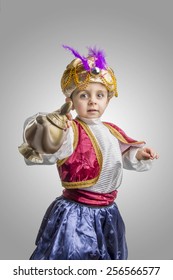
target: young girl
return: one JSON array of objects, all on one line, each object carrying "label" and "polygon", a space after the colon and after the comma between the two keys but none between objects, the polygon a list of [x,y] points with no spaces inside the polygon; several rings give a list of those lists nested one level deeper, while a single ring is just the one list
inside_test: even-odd
[{"label": "young girl", "polygon": [[[118,189],[122,180],[123,168],[139,171],[145,171],[150,169],[152,160],[158,158],[158,154],[151,149],[144,146],[144,142],[139,142],[127,136],[122,130],[112,123],[104,122],[100,119],[112,97],[117,95],[116,79],[113,70],[107,65],[103,51],[89,48],[88,57],[83,57],[77,51],[67,46],[63,46],[74,54],[76,58],[68,65],[62,77],[61,82],[62,91],[66,97],[66,104],[61,109],[49,114],[38,114],[25,122],[24,137],[24,142],[19,148],[27,164],[56,164],[64,189],[61,197],[56,198],[49,207],[43,219],[36,241],[36,248],[30,259],[39,260],[105,260],[127,259],[128,253],[125,235],[125,227],[115,201]],[[71,109],[76,111],[77,117],[72,121],[69,113]]]}]

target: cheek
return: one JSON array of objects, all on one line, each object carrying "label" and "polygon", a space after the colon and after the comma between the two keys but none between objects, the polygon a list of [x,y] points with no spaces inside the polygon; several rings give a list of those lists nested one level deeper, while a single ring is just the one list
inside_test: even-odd
[{"label": "cheek", "polygon": [[75,109],[80,112],[84,109],[84,108],[83,104],[79,104],[81,103],[77,104]]},{"label": "cheek", "polygon": [[101,106],[102,111],[106,111],[105,110],[107,107],[108,103],[103,103]]},{"label": "cheek", "polygon": [[102,108],[106,107],[108,103],[106,102],[108,101],[103,100],[100,104],[100,105]]}]

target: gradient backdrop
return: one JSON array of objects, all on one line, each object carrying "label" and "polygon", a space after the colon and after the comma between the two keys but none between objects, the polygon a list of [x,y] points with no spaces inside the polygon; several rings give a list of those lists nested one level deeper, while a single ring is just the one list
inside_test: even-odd
[{"label": "gradient backdrop", "polygon": [[26,166],[17,148],[21,144],[23,124],[26,118],[38,112],[50,112],[64,104],[64,99],[60,87],[60,78],[66,66],[72,59],[72,55],[64,50],[60,45],[65,44],[75,47],[81,54],[86,55],[88,46],[96,46],[106,50],[108,64],[114,69],[118,82],[119,97],[112,99],[103,119],[115,123],[121,127],[132,137],[142,140],[159,152],[161,158],[155,162],[151,171],[143,173],[124,171],[124,177],[117,201],[120,210],[126,224],[127,238],[129,249],[129,259],[173,259],[173,224],[172,220],[173,210],[172,158],[173,154],[171,145],[172,135],[173,80],[172,76],[173,54],[173,30],[172,1],[140,0],[85,1],[27,0],[2,0],[0,8],[0,80],[0,125],[1,131],[0,206],[0,259],[28,259],[35,247],[34,242],[43,216],[47,208],[54,198],[61,194],[61,187],[55,166]]}]

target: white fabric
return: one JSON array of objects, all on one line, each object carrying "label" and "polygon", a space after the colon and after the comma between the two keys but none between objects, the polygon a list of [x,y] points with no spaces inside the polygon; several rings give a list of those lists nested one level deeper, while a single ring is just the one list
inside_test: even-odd
[{"label": "white fabric", "polygon": [[150,169],[151,165],[151,161],[138,161],[135,156],[138,148],[131,148],[122,156],[120,146],[120,142],[112,135],[107,127],[102,123],[100,119],[96,119],[92,120],[83,118],[81,118],[89,127],[92,132],[96,138],[102,153],[103,159],[103,164],[101,173],[98,182],[93,186],[87,189],[94,192],[103,193],[108,193],[116,189],[120,186],[122,180],[123,172],[123,168],[131,170],[142,171],[146,171]]},{"label": "white fabric", "polygon": [[[86,189],[90,191],[101,193],[108,193],[116,189],[120,186],[122,180],[123,172],[123,168],[130,170],[142,171],[146,171],[151,168],[152,160],[138,161],[135,156],[138,148],[132,147],[122,156],[120,146],[120,142],[112,135],[107,127],[102,123],[100,119],[95,119],[93,120],[81,118],[88,126],[93,134],[94,134],[97,141],[101,150],[103,158],[103,164],[100,176],[98,182],[94,185]],[[58,159],[62,159],[69,156],[73,153],[73,143],[74,137],[72,128],[70,128],[66,135],[66,139],[63,144],[57,152],[51,155],[43,155],[43,164],[55,164]],[[37,115],[32,118],[28,119],[30,121],[25,123],[25,129],[35,118]],[[26,164],[35,164],[26,160]]]},{"label": "white fabric", "polygon": [[108,193],[116,189],[120,186],[122,178],[123,170],[122,166],[123,166],[122,160],[121,149],[120,151],[119,141],[112,135],[107,127],[102,123],[100,119],[94,120],[85,119],[81,119],[86,122],[94,135],[95,135],[96,138],[102,153],[103,160],[103,164],[100,176],[98,182],[93,186],[89,188],[90,191],[102,193]]}]

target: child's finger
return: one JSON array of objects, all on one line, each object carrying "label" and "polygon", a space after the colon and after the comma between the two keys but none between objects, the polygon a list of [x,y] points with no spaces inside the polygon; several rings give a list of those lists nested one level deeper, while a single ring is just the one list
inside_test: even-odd
[{"label": "child's finger", "polygon": [[146,151],[142,151],[142,157],[146,159],[150,159],[151,157],[150,153],[149,153]]},{"label": "child's finger", "polygon": [[67,121],[67,126],[68,128],[71,127],[72,123],[72,121],[70,120]]},{"label": "child's finger", "polygon": [[71,113],[67,113],[66,116],[68,119],[68,120],[72,120],[72,114]]}]

